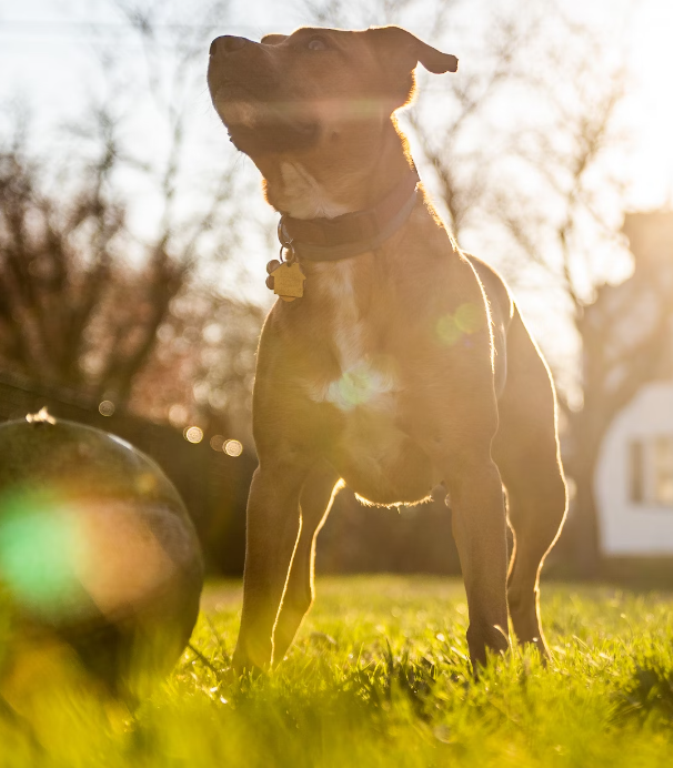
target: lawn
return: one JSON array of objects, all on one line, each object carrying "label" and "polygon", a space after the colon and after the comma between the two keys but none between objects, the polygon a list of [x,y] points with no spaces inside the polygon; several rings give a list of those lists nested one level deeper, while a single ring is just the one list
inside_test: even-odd
[{"label": "lawn", "polygon": [[67,688],[44,673],[43,689],[32,704],[35,731],[45,750],[41,752],[25,737],[0,723],[0,753],[2,766],[138,766],[308,767],[377,766],[611,766],[670,766],[673,762],[673,593],[555,584],[544,585],[543,608],[547,635],[555,661],[544,669],[534,654],[518,650],[494,663],[477,682],[471,677],[465,642],[467,614],[463,588],[455,579],[387,577],[324,578],[318,582],[318,601],[287,660],[272,676],[235,685],[227,681],[226,668],[236,635],[240,598],[240,584],[211,584],[204,595],[202,616],[189,649],[168,681],[131,717],[123,708],[103,702],[85,687]]}]

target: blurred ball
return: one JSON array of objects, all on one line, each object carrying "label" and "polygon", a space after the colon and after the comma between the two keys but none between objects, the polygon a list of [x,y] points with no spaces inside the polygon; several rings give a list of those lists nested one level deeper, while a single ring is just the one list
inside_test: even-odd
[{"label": "blurred ball", "polygon": [[43,412],[36,417],[0,424],[0,685],[15,687],[25,675],[23,649],[46,646],[55,642],[69,649],[73,658],[114,694],[134,699],[148,691],[157,678],[167,673],[183,652],[197,619],[204,569],[195,530],[178,492],[156,463],[123,440],[93,428],[66,421],[56,421]]}]

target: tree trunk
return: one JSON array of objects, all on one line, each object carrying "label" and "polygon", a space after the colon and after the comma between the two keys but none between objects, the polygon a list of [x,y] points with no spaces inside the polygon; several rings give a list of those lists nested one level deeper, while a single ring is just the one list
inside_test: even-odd
[{"label": "tree trunk", "polygon": [[568,464],[568,473],[575,482],[576,490],[572,514],[573,550],[575,565],[580,575],[585,578],[593,578],[600,573],[602,557],[600,547],[598,511],[595,495],[594,484],[599,453],[604,436],[613,416],[597,402],[585,402],[585,408],[571,419],[571,430],[573,446],[572,456]]},{"label": "tree trunk", "polygon": [[601,565],[601,555],[599,541],[599,529],[598,512],[594,489],[594,481],[596,465],[596,456],[592,460],[587,456],[573,472],[573,479],[576,485],[576,492],[573,511],[573,550],[575,565],[580,576],[587,579],[594,578],[599,574]]}]

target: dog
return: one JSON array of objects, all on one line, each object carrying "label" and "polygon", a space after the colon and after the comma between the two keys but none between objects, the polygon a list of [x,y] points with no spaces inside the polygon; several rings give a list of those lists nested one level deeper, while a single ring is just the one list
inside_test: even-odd
[{"label": "dog", "polygon": [[[288,260],[270,264],[278,299],[264,324],[260,340],[253,400],[253,429],[259,460],[249,493],[242,618],[232,667],[238,671],[269,668],[283,659],[314,597],[313,573],[316,539],[339,488],[348,484],[365,503],[389,506],[421,502],[440,483],[447,491],[469,607],[468,647],[475,672],[494,653],[510,648],[508,615],[519,642],[535,644],[545,658],[548,651],[540,624],[539,575],[545,557],[559,535],[566,512],[566,491],[557,434],[555,393],[550,373],[502,278],[486,263],[462,252],[442,223],[421,184],[394,113],[412,100],[418,64],[435,74],[457,71],[458,61],[396,26],[354,31],[302,27],[290,35],[270,34],[257,42],[226,34],[211,44],[208,77],[211,99],[235,146],[250,157],[263,176],[266,199],[281,215],[279,236]],[[507,523],[514,533],[515,548],[508,564]],[[292,272],[296,279],[289,289],[284,278]]]}]

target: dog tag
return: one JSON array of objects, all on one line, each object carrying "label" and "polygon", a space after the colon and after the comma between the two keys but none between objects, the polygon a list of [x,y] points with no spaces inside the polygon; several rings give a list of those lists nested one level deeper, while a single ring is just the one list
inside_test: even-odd
[{"label": "dog tag", "polygon": [[271,273],[274,283],[274,293],[287,303],[303,296],[303,282],[306,279],[298,263],[289,264],[284,262]]}]

